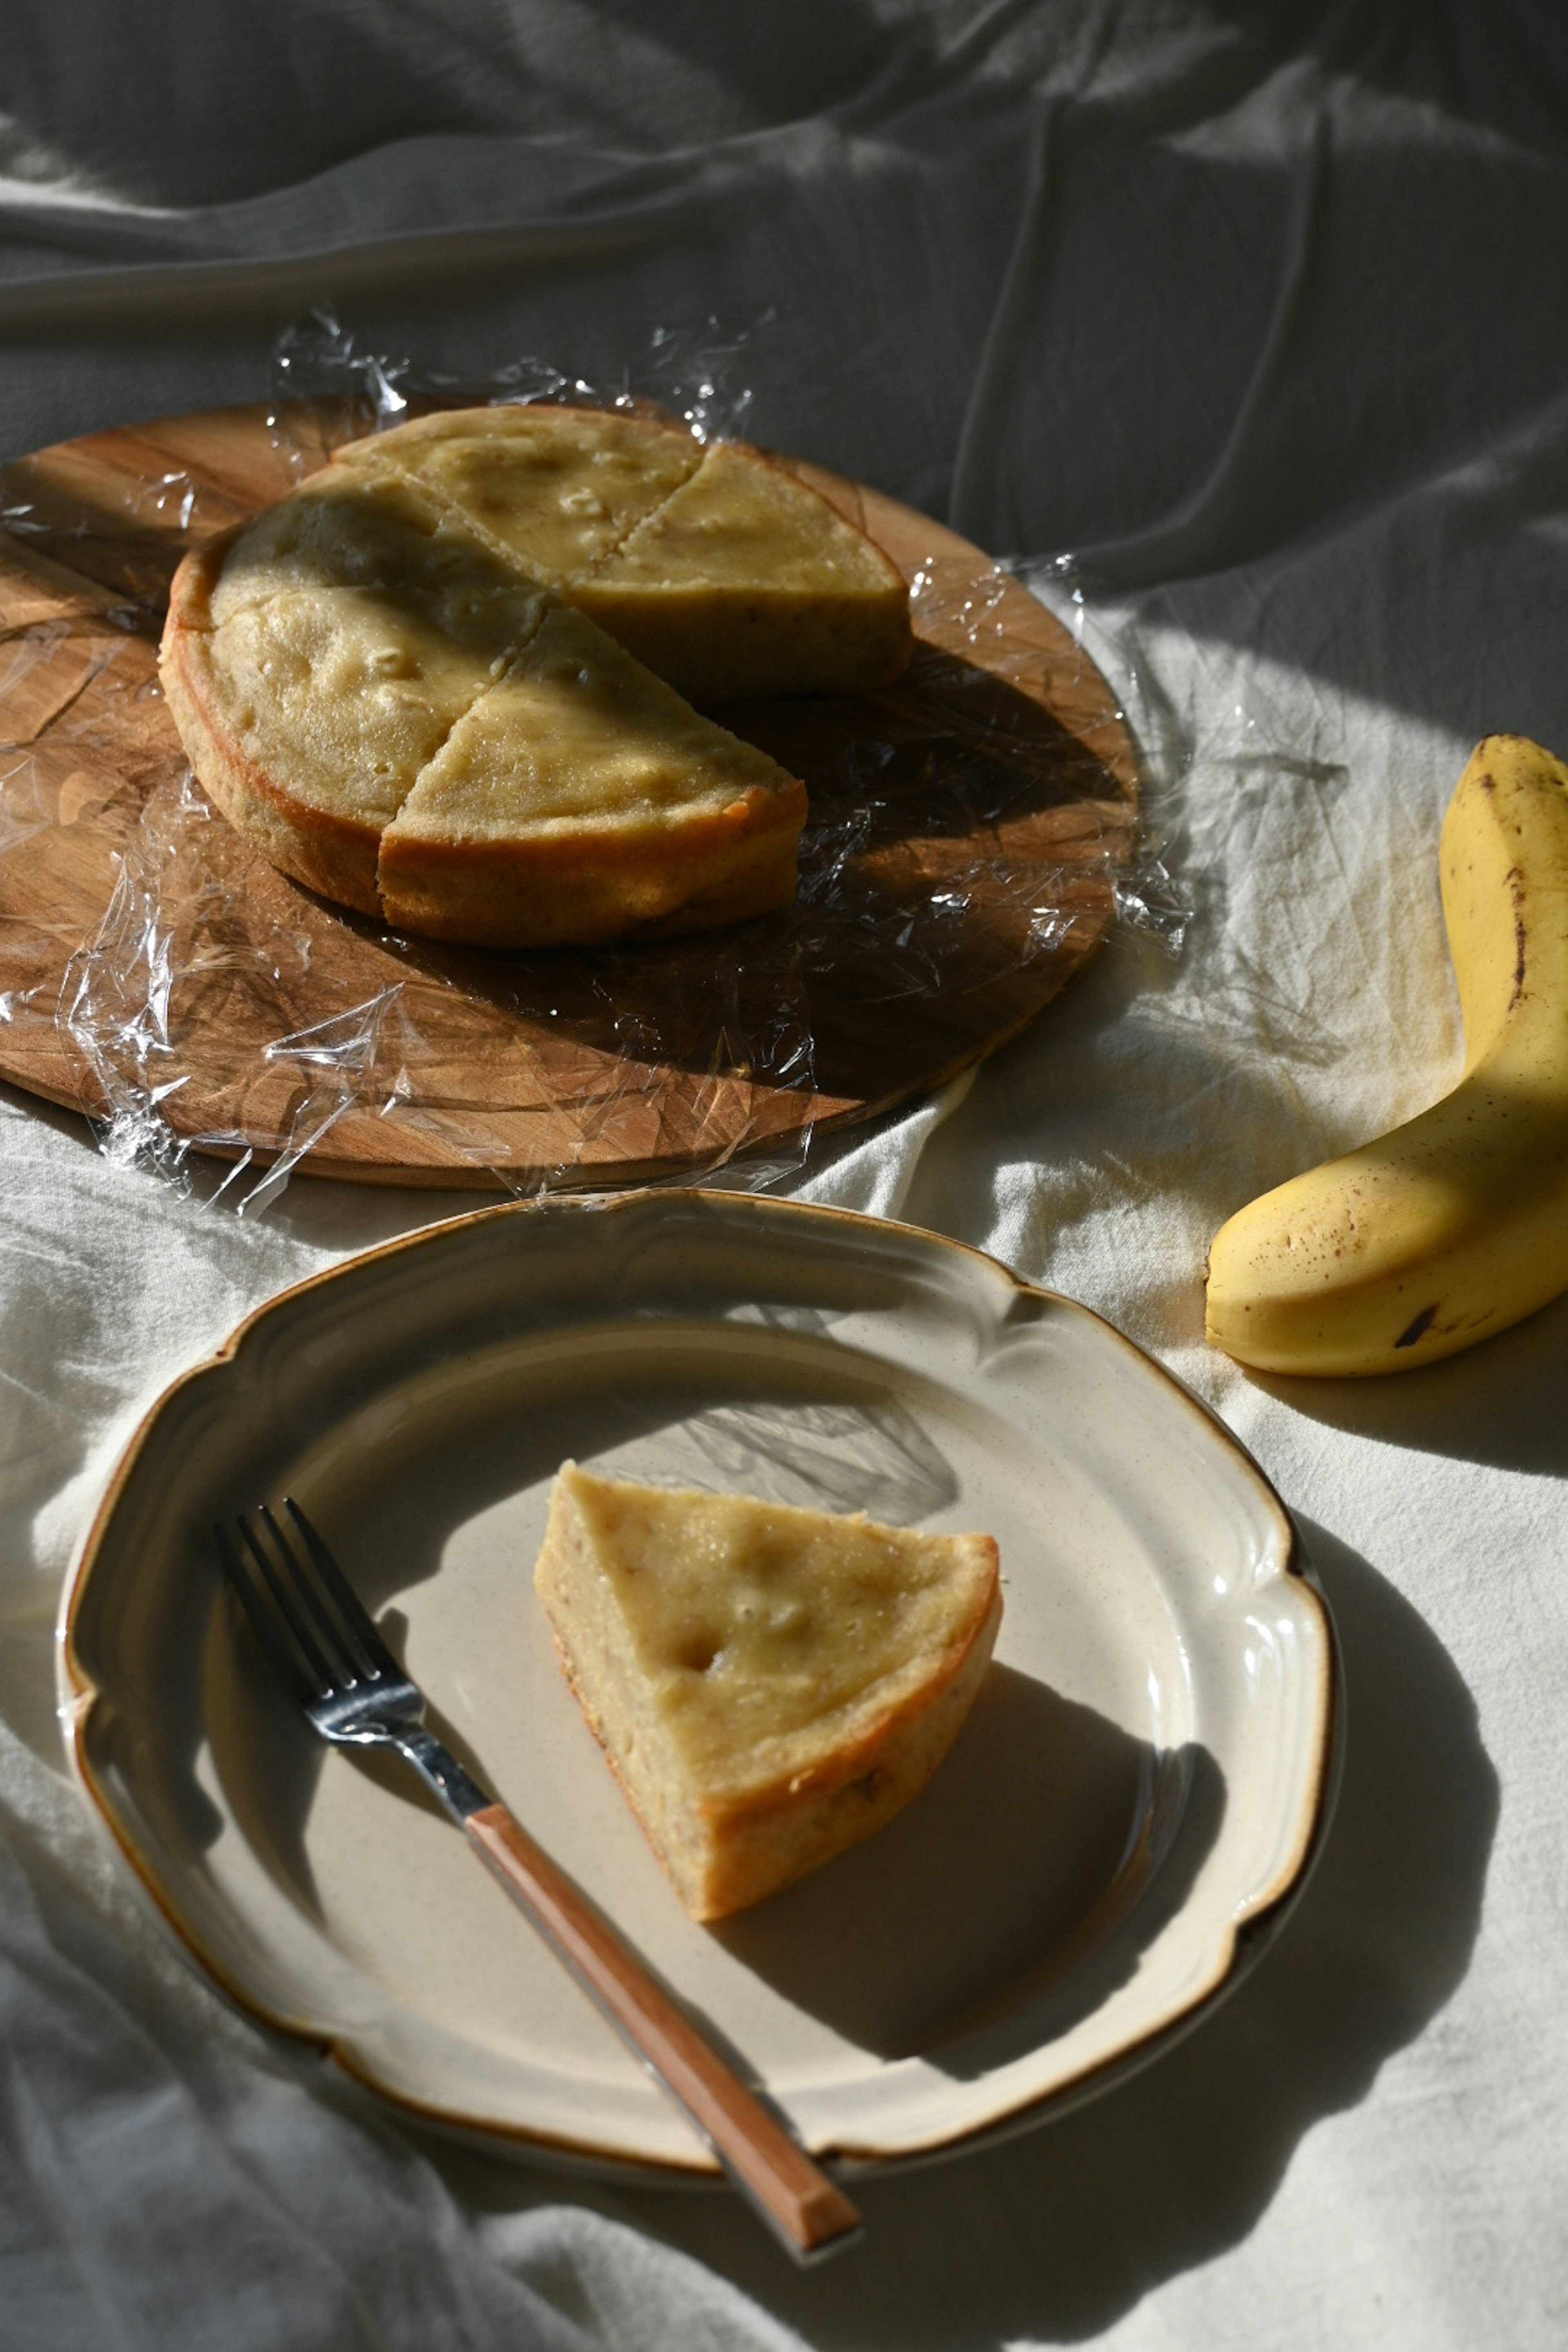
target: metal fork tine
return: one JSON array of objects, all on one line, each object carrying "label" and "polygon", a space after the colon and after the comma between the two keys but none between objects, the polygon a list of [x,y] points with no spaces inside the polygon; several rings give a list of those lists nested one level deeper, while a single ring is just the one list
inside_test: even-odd
[{"label": "metal fork tine", "polygon": [[353,1590],[321,1536],[292,1496],[284,1496],[283,1508],[292,1519],[309,1552],[317,1573],[338,1609],[345,1629],[359,1652],[364,1671],[373,1677],[402,1678],[403,1672],[369,1614]]},{"label": "metal fork tine", "polygon": [[[353,1651],[332,1617],[310,1571],[309,1563],[301,1561],[285,1537],[269,1507],[263,1502],[257,1507],[256,1517],[269,1539],[270,1563],[281,1575],[284,1589],[277,1585],[272,1588],[300,1632],[325,1658],[330,1685],[342,1688],[354,1685],[362,1674]],[[242,1520],[242,1531],[258,1557],[267,1561],[268,1547],[263,1547],[255,1528]]]},{"label": "metal fork tine", "polygon": [[267,1592],[277,1616],[309,1661],[312,1680],[319,1692],[331,1693],[342,1680],[331,1643],[324,1643],[308,1611],[301,1606],[293,1578],[286,1576],[263,1541],[253,1520],[242,1515],[235,1523],[243,1546],[254,1565],[254,1578]]},{"label": "metal fork tine", "polygon": [[214,1531],[227,1578],[272,1666],[288,1686],[300,1693],[319,1693],[331,1683],[319,1660],[312,1655],[289,1613],[273,1594],[274,1606],[269,1606],[245,1566],[226,1528],[218,1523]]}]

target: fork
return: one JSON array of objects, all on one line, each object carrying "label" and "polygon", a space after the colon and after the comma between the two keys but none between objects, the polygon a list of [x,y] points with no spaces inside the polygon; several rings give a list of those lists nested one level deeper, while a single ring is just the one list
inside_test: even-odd
[{"label": "fork", "polygon": [[397,1663],[321,1535],[291,1496],[283,1498],[288,1531],[267,1506],[215,1530],[225,1570],[270,1663],[321,1737],[335,1745],[390,1747],[414,1765],[488,1866],[700,2134],[729,2174],[798,2261],[812,2262],[846,2246],[862,2229],[857,2209],[697,2029],[679,2004],[502,1804],[479,1785],[424,1724],[425,1696]]}]

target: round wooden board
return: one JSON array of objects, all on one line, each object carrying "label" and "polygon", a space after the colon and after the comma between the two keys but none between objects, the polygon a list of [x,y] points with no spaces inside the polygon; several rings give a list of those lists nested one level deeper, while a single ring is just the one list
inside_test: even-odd
[{"label": "round wooden board", "polygon": [[213,812],[194,783],[157,685],[155,656],[169,581],[184,548],[277,498],[353,428],[313,408],[279,419],[255,406],[169,418],[64,443],[11,464],[0,479],[0,1077],[118,1126],[130,1149],[145,1125],[174,1144],[265,1161],[300,1151],[310,1173],[419,1185],[601,1185],[713,1168],[736,1152],[794,1147],[806,1129],[861,1120],[933,1087],[1015,1034],[1053,997],[1101,940],[1131,850],[1138,801],[1135,753],[1110,688],[1068,633],[984,553],[912,510],[804,464],[788,463],[886,549],[911,580],[918,654],[900,686],[874,697],[732,706],[717,716],[804,777],[812,796],[796,905],[781,914],[691,940],[524,956],[452,949],[399,936],[313,898],[274,870]]}]

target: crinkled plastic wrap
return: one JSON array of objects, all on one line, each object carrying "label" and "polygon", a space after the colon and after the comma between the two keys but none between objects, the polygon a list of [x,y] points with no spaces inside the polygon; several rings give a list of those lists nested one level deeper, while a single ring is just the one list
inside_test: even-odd
[{"label": "crinkled plastic wrap", "polygon": [[[907,681],[854,701],[753,704],[718,714],[806,779],[811,803],[794,908],[725,933],[607,950],[509,956],[415,940],[312,898],[265,866],[209,804],[179,752],[153,667],[168,574],[180,546],[223,524],[197,472],[161,461],[150,430],[145,467],[108,520],[66,476],[9,468],[1,519],[18,554],[0,656],[0,1033],[10,1077],[89,1109],[108,1158],[256,1214],[300,1167],[373,1180],[537,1190],[702,1178],[767,1187],[799,1169],[814,1133],[889,1109],[1025,1024],[1111,920],[1180,949],[1184,911],[1147,826],[1134,830],[1130,778],[1095,732],[1129,740],[1080,645],[1084,725],[1030,697],[1039,648],[1018,639],[1019,584],[1005,568],[976,572],[939,551],[916,570],[911,596],[921,648]],[[281,486],[313,470],[338,442],[459,390],[355,342],[321,313],[280,341],[268,424]],[[745,335],[657,336],[633,393],[591,387],[529,361],[460,397],[662,407],[702,438],[738,433],[746,420]],[[1076,597],[1069,568],[1041,584],[1071,625]]]}]

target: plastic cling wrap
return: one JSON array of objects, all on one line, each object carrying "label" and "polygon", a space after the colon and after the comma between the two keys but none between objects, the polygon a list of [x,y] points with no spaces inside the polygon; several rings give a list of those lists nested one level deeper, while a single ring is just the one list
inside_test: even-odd
[{"label": "plastic cling wrap", "polygon": [[[805,779],[811,801],[795,905],[781,913],[689,940],[516,955],[437,945],[329,906],[275,872],[211,807],[191,773],[157,686],[155,657],[170,577],[184,549],[286,491],[336,446],[435,398],[645,405],[523,362],[477,391],[426,382],[319,317],[283,339],[271,404],[108,433],[17,462],[0,485],[0,1076],[89,1113],[109,1158],[258,1213],[298,1167],[359,1179],[535,1190],[714,1176],[762,1185],[796,1167],[815,1129],[864,1119],[926,1089],[1025,1025],[1113,924],[1133,924],[1179,945],[1182,912],[1136,819],[1137,782],[1127,724],[1078,637],[1009,573],[907,510],[799,468],[882,541],[909,575],[919,649],[907,678],[876,696],[734,705],[714,715]],[[744,338],[659,337],[642,381],[700,439],[739,429],[750,403],[738,383]]]}]

